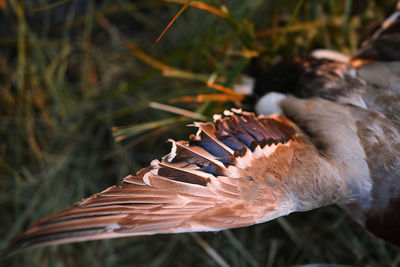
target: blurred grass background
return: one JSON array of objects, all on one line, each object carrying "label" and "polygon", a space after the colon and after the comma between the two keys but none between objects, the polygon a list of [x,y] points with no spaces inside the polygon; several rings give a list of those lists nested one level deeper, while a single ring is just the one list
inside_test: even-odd
[{"label": "blurred grass background", "polygon": [[[351,55],[359,45],[384,19],[393,9],[396,1],[350,0],[289,0],[285,1],[237,0],[184,1],[178,0],[119,1],[104,0],[36,1],[0,0],[0,248],[4,248],[15,235],[22,232],[26,226],[40,218],[121,181],[122,177],[135,172],[169,151],[168,138],[184,139],[194,130],[183,126],[197,117],[205,120],[227,108],[241,106],[251,111],[251,101],[245,101],[229,89],[249,68],[254,57],[267,66],[282,59],[306,55],[315,48],[329,48]],[[400,250],[369,235],[335,205],[306,213],[298,213],[261,225],[216,233],[165,235],[99,241],[29,250],[0,263],[9,266],[217,266],[226,263],[232,266],[285,266],[315,263],[330,263],[355,266],[397,266],[400,261]],[[149,102],[158,102],[191,111],[187,117],[149,107]],[[183,9],[181,14],[157,44],[156,41],[168,24]]]}]

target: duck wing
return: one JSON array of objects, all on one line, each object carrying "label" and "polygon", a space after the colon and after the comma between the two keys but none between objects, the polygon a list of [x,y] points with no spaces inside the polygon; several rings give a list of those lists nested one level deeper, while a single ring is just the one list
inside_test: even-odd
[{"label": "duck wing", "polygon": [[304,133],[292,122],[280,116],[259,116],[238,110],[224,112],[225,116],[216,116],[215,124],[209,123],[193,123],[198,129],[197,134],[190,137],[190,141],[172,141],[172,151],[160,160],[153,160],[151,165],[124,179],[121,186],[114,186],[79,202],[71,207],[40,220],[29,227],[25,233],[15,238],[11,247],[15,252],[26,248],[91,240],[163,233],[173,233],[199,231],[216,231],[229,228],[241,227],[263,222],[300,210],[306,210],[335,202],[344,195],[336,189],[340,187],[333,183],[334,190],[324,192],[318,180],[322,177],[339,177],[338,170],[322,156]]},{"label": "duck wing", "polygon": [[364,41],[361,47],[354,57],[351,60],[351,65],[356,68],[368,63],[375,61],[400,61],[400,53],[399,49],[400,45],[400,6],[398,3],[398,10],[394,13],[382,23],[381,27],[379,27],[371,37]]}]

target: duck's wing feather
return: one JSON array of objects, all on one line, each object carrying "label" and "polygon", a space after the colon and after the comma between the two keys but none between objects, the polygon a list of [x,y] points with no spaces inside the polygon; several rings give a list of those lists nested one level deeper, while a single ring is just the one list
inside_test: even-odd
[{"label": "duck's wing feather", "polygon": [[[311,143],[304,141],[300,131],[290,120],[277,116],[260,116],[236,110],[225,112],[225,116],[216,116],[215,124],[209,123],[196,123],[192,125],[198,128],[197,134],[191,136],[190,141],[172,141],[172,151],[160,161],[154,160],[149,167],[125,178],[120,186],[114,186],[79,202],[69,208],[42,219],[29,227],[26,232],[14,240],[12,247],[19,250],[30,247],[90,240],[163,233],[171,233],[197,231],[217,231],[222,229],[246,226],[265,221],[287,214],[295,210],[287,193],[289,176],[293,155],[297,153],[311,157],[319,154]],[[309,152],[300,151],[301,146]]]},{"label": "duck's wing feather", "polygon": [[400,53],[399,49],[400,45],[400,7],[398,7],[398,10],[394,13],[382,23],[381,27],[376,30],[374,34],[368,39],[364,41],[361,48],[351,60],[352,66],[357,68],[367,63],[375,61],[400,61]]}]

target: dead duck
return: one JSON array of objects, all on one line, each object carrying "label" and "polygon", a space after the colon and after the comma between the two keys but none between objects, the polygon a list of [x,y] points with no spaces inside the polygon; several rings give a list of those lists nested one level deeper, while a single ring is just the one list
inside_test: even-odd
[{"label": "dead duck", "polygon": [[[163,233],[173,233],[197,231],[215,231],[261,223],[297,211],[305,211],[331,204],[339,204],[369,231],[381,238],[400,246],[400,216],[395,212],[400,206],[400,116],[399,62],[397,58],[383,61],[361,52],[348,62],[328,61],[333,64],[326,64],[326,59],[315,60],[318,64],[305,65],[306,72],[301,75],[300,83],[309,86],[300,86],[299,94],[306,99],[282,94],[274,102],[280,115],[256,115],[239,110],[226,111],[223,115],[216,115],[214,123],[193,123],[199,131],[187,141],[172,141],[172,151],[160,160],[154,160],[150,166],[124,178],[121,186],[114,186],[79,202],[67,209],[40,220],[15,239],[10,247],[15,251],[31,247],[91,240]],[[270,94],[258,103],[257,108],[260,113],[269,113],[263,101],[270,99]],[[365,46],[367,50],[380,40],[379,33]],[[400,20],[398,15],[386,29],[393,30]],[[313,81],[324,86],[310,86],[306,79],[310,73]]]}]

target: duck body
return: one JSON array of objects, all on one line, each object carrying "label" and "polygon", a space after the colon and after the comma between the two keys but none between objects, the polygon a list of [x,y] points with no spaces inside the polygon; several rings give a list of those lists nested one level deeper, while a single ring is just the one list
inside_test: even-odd
[{"label": "duck body", "polygon": [[[369,231],[381,238],[400,246],[400,104],[400,62],[395,47],[400,48],[400,13],[396,12],[384,23],[382,28],[367,42],[357,55],[347,62],[312,58],[298,62],[301,73],[289,92],[303,99],[292,97],[284,97],[280,104],[282,113],[303,129],[326,157],[337,162],[346,173],[343,177],[352,191],[351,201],[339,203],[352,217]],[[263,109],[259,106],[259,111],[264,114]]]},{"label": "duck body", "polygon": [[[294,98],[286,98],[281,105],[283,110],[288,117],[305,130],[324,156],[336,162],[345,173],[343,177],[351,189],[352,195],[348,201],[339,203],[352,217],[369,231],[381,238],[400,246],[400,215],[398,211],[400,198],[400,129],[399,124],[386,114],[391,113],[393,104],[389,104],[384,107],[379,107],[379,111],[372,109],[339,104],[318,98],[310,100],[301,100]],[[332,105],[337,107],[336,109],[330,108]],[[305,112],[308,116],[303,116]]]},{"label": "duck body", "polygon": [[361,96],[367,108],[359,108],[354,114],[359,117],[358,130],[358,134],[365,153],[371,179],[373,187],[370,193],[371,197],[371,201],[368,206],[363,206],[362,203],[355,203],[346,207],[357,221],[361,222],[364,227],[377,236],[400,246],[400,202],[400,92],[399,88],[400,84],[400,62],[376,62],[365,65],[358,70],[359,76],[366,82],[366,88],[365,93]]}]

